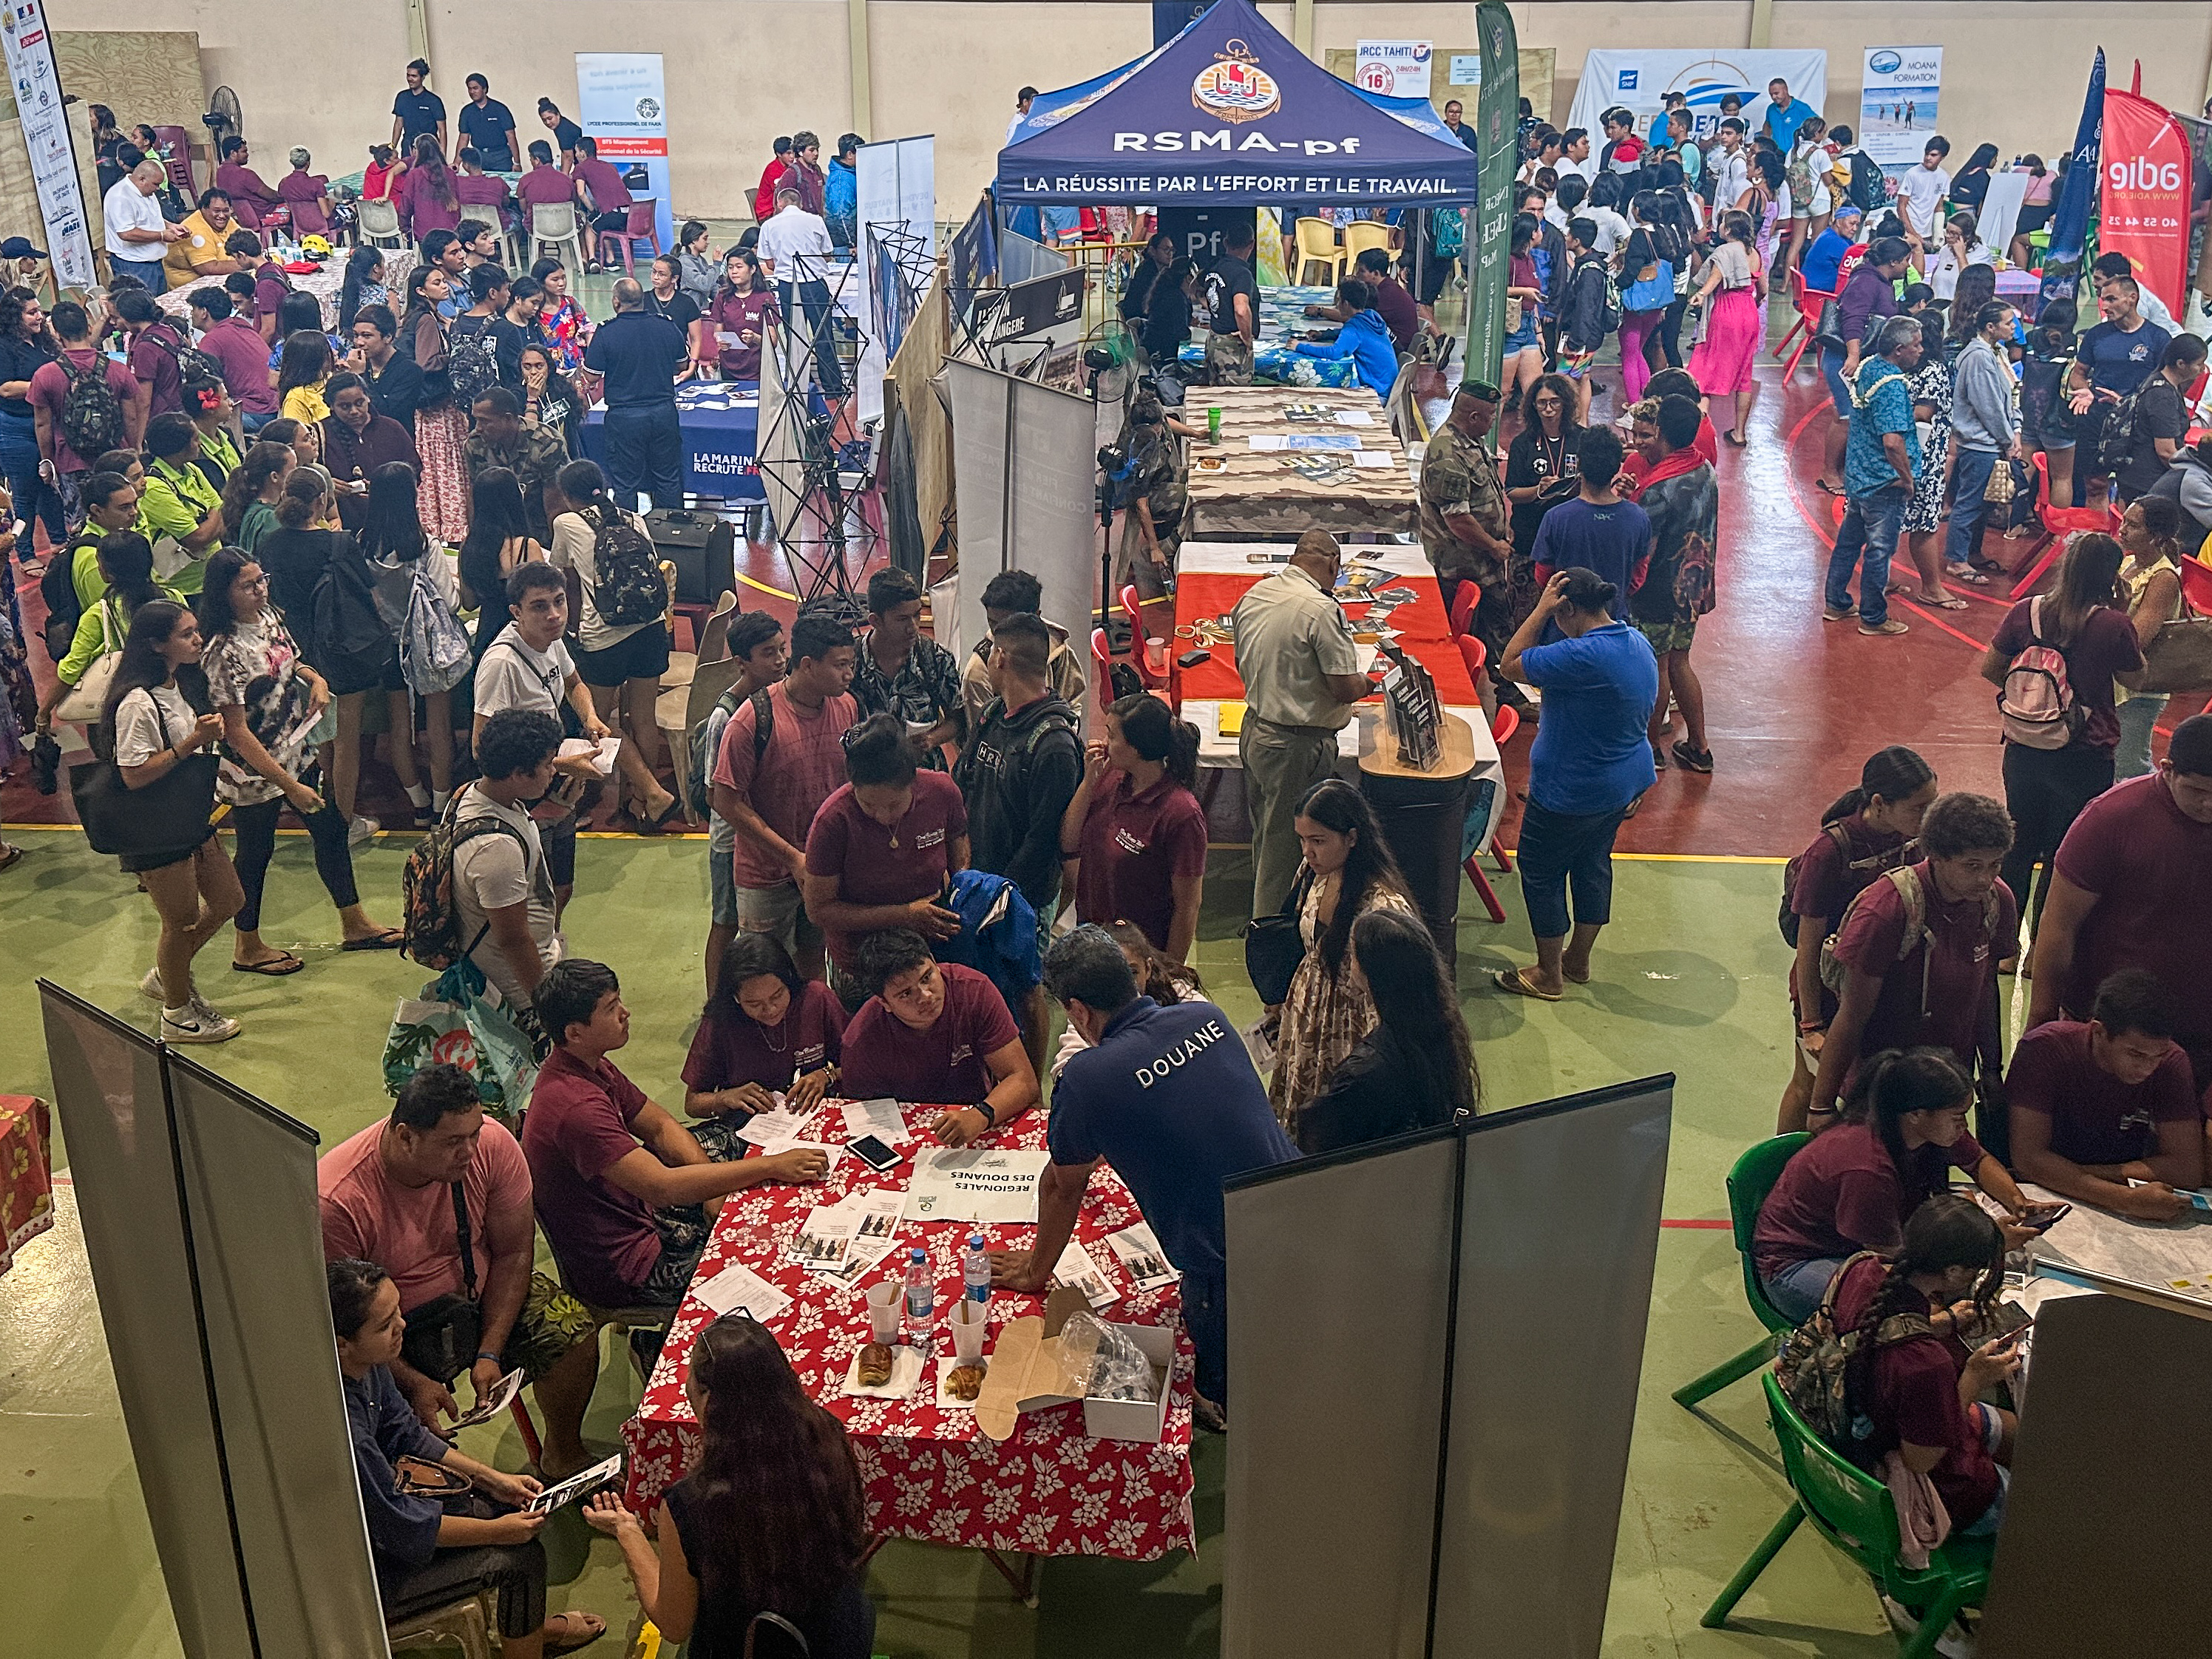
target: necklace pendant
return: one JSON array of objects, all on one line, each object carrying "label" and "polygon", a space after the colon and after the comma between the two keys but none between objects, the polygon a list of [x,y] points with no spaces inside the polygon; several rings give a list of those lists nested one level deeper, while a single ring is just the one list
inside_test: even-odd
[{"label": "necklace pendant", "polygon": [[890,834],[889,842],[890,848],[894,850],[898,849],[900,844],[896,832],[895,831]]}]

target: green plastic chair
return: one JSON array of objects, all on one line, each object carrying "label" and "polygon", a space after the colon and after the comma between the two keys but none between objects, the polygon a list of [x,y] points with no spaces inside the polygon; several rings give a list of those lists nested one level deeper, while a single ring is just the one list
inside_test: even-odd
[{"label": "green plastic chair", "polygon": [[1706,1628],[1722,1628],[1737,1603],[1804,1519],[1872,1577],[1880,1589],[1920,1619],[1917,1632],[1900,1643],[1900,1659],[1927,1659],[1958,1612],[1979,1606],[1985,1595],[1995,1539],[1952,1537],[1933,1553],[1926,1570],[1914,1572],[1899,1561],[1899,1537],[1893,1504],[1886,1486],[1838,1454],[1819,1437],[1792,1407],[1771,1370],[1762,1378],[1771,1422],[1795,1500],[1738,1571],[1699,1621]]},{"label": "green plastic chair", "polygon": [[1796,1322],[1774,1307],[1765,1293],[1753,1261],[1753,1236],[1759,1211],[1789,1159],[1813,1137],[1802,1132],[1775,1137],[1753,1146],[1739,1157],[1726,1179],[1733,1236],[1739,1256],[1747,1303],[1769,1334],[1734,1358],[1676,1390],[1671,1397],[1684,1407],[1692,1407],[1718,1390],[1753,1373],[1775,1357],[1774,1334],[1794,1329]]}]

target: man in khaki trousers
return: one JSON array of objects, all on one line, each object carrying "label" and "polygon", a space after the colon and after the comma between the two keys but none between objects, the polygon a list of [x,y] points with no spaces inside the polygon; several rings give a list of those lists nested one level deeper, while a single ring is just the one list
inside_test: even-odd
[{"label": "man in khaki trousers", "polygon": [[1329,533],[1315,529],[1304,535],[1286,568],[1250,588],[1231,614],[1233,640],[1248,705],[1238,741],[1252,824],[1255,917],[1279,913],[1292,885],[1300,855],[1293,823],[1297,804],[1312,785],[1335,772],[1338,733],[1353,715],[1352,705],[1371,691],[1349,623],[1332,595],[1340,571],[1340,549]]}]

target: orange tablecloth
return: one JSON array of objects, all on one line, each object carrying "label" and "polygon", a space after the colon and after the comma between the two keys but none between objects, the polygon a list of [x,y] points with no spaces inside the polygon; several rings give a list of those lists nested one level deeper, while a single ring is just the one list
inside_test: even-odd
[{"label": "orange tablecloth", "polygon": [[[1446,706],[1473,707],[1479,700],[1458,648],[1452,641],[1437,583],[1434,576],[1394,575],[1378,580],[1374,586],[1410,588],[1417,597],[1390,613],[1389,625],[1400,633],[1399,646],[1424,665],[1435,680],[1440,701]],[[1186,571],[1178,578],[1175,620],[1179,628],[1231,613],[1245,592],[1270,572],[1256,567],[1249,574]],[[1177,702],[1185,698],[1233,700],[1244,696],[1232,645],[1218,642],[1206,647],[1212,659],[1188,669],[1172,668]],[[1346,611],[1356,631],[1364,631],[1364,605],[1352,605]],[[1179,656],[1194,647],[1195,641],[1178,636],[1172,656]]]},{"label": "orange tablecloth", "polygon": [[52,1225],[50,1109],[45,1102],[30,1097],[0,1096],[0,1273],[13,1265],[15,1249]]}]

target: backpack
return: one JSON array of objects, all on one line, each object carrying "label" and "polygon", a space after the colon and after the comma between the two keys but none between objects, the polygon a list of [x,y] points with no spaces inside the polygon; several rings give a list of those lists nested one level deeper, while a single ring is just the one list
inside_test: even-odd
[{"label": "backpack", "polygon": [[2103,474],[2116,475],[2125,470],[2132,457],[2141,397],[2144,388],[2151,384],[2153,376],[2148,376],[2134,389],[2123,395],[2105,417],[2100,430],[2096,453],[2097,471]]},{"label": "backpack", "polygon": [[68,382],[59,422],[63,436],[71,449],[88,462],[106,452],[122,446],[125,432],[121,402],[106,380],[105,358],[90,369],[78,368],[65,350],[54,359]]},{"label": "backpack", "polygon": [[2044,639],[2041,627],[2044,595],[2030,600],[2031,643],[2012,658],[1996,699],[2003,738],[2036,750],[2053,750],[2065,748],[2081,731],[2087,715],[2074,696],[2063,651]]},{"label": "backpack", "polygon": [[643,624],[658,621],[667,608],[669,597],[653,544],[625,514],[605,507],[594,507],[587,520],[593,531],[593,599],[603,623],[618,626]]},{"label": "backpack", "polygon": [[40,580],[40,592],[46,612],[42,640],[50,656],[58,664],[70,651],[83,610],[74,583],[74,562],[77,544],[73,541],[52,556]]},{"label": "backpack", "polygon": [[1463,210],[1448,209],[1433,210],[1431,222],[1432,246],[1436,256],[1442,260],[1458,258],[1465,246],[1465,219]]},{"label": "backpack", "polygon": [[1861,1252],[1849,1258],[1832,1277],[1816,1311],[1790,1334],[1776,1361],[1777,1380],[1796,1411],[1829,1447],[1849,1457],[1868,1436],[1849,1397],[1850,1373],[1858,1355],[1869,1347],[1880,1348],[1934,1332],[1925,1314],[1890,1315],[1872,1329],[1837,1330],[1834,1309],[1838,1289],[1846,1273],[1858,1261],[1877,1258],[1875,1252]]},{"label": "backpack", "polygon": [[[1883,878],[1893,886],[1905,903],[1905,919],[1895,960],[1900,963],[1922,945],[1932,946],[1932,934],[1926,923],[1926,897],[1912,866],[1902,866],[1883,872]],[[1820,980],[1828,989],[1841,995],[1848,975],[1848,966],[1836,956],[1835,946],[1857,908],[1881,884],[1874,882],[1852,899],[1835,932],[1822,945],[1820,964]],[[1985,939],[1993,939],[1998,915],[1996,889],[1994,884],[1983,900],[1982,929]],[[1933,948],[1923,951],[1920,1010],[1923,1018],[1929,1012],[1929,993]]]},{"label": "backpack", "polygon": [[161,325],[143,330],[143,337],[169,355],[178,368],[181,386],[225,386],[222,365],[212,356],[184,342],[171,326]]},{"label": "backpack", "polygon": [[457,793],[444,815],[410,853],[403,872],[402,953],[427,969],[441,972],[471,955],[489,929],[488,921],[465,947],[459,939],[460,918],[453,885],[454,857],[459,848],[479,836],[501,833],[511,837],[527,853],[527,842],[514,827],[496,817],[482,815],[462,821],[456,816],[462,796]]},{"label": "backpack", "polygon": [[1601,346],[1604,337],[1617,332],[1622,321],[1623,309],[1619,291],[1610,276],[1601,258],[1593,256],[1576,266],[1570,280],[1570,286],[1583,280],[1585,272],[1596,271],[1601,299],[1598,323],[1598,331]]},{"label": "backpack", "polygon": [[449,338],[446,369],[447,380],[452,395],[466,405],[472,405],[477,398],[501,383],[496,356],[488,332],[481,331],[467,336],[454,334]]},{"label": "backpack", "polygon": [[1887,204],[1887,180],[1883,170],[1862,151],[1854,149],[1849,155],[1849,179],[1844,194],[1864,214],[1871,214]]},{"label": "backpack", "polygon": [[468,675],[475,663],[470,641],[426,569],[418,564],[412,575],[406,612],[398,638],[402,672],[410,690],[427,696],[450,690]]},{"label": "backpack", "polygon": [[[1846,871],[1872,870],[1879,873],[1916,860],[1918,851],[1917,838],[1909,838],[1893,849],[1865,859],[1850,860],[1850,837],[1841,819],[1822,823],[1821,830],[1846,859]],[[1794,948],[1799,944],[1801,916],[1793,909],[1796,888],[1806,854],[1802,853],[1790,858],[1784,868],[1778,924],[1784,942]]]},{"label": "backpack", "polygon": [[[734,688],[723,693],[708,714],[691,729],[687,756],[689,797],[695,803],[707,803],[712,771],[716,757],[708,750],[708,732],[717,715],[733,720],[740,702]],[[774,734],[773,703],[766,687],[752,694],[750,700],[755,714],[753,757],[756,774]]]},{"label": "backpack", "polygon": [[326,680],[334,696],[382,688],[398,653],[397,640],[377,607],[374,588],[357,558],[332,558],[318,576],[312,593],[308,618],[309,661]]}]

